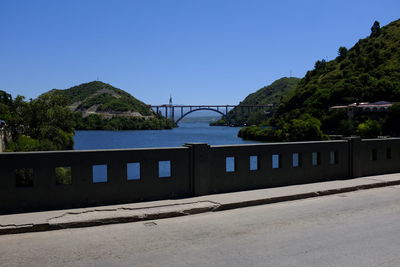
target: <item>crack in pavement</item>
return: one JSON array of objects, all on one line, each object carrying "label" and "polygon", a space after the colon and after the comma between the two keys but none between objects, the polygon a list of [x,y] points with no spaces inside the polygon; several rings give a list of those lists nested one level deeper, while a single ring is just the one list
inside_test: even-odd
[{"label": "crack in pavement", "polygon": [[0,224],[0,228],[16,227],[29,227],[35,225],[33,224]]},{"label": "crack in pavement", "polygon": [[[54,217],[49,218],[46,220],[49,224],[50,222],[59,220],[64,221],[62,219],[68,220],[68,217],[77,217],[81,215],[87,215],[94,214],[94,216],[99,215],[97,216],[108,215],[105,213],[114,213],[108,216],[114,216],[119,213],[122,216],[116,216],[119,218],[130,217],[134,217],[142,219],[152,215],[160,214],[158,215],[173,213],[185,215],[189,215],[203,211],[212,211],[216,209],[221,204],[210,201],[198,201],[196,202],[192,202],[176,204],[145,207],[136,208],[122,207],[108,209],[106,208],[98,209],[84,210],[76,212],[70,211]],[[100,218],[88,218],[89,220],[110,219],[106,217],[102,217]],[[182,210],[170,210],[178,207],[182,207]],[[193,205],[194,207],[184,208],[189,205]],[[133,214],[128,212],[139,212]],[[200,204],[200,207],[195,205]],[[138,213],[142,211],[145,213]]]}]

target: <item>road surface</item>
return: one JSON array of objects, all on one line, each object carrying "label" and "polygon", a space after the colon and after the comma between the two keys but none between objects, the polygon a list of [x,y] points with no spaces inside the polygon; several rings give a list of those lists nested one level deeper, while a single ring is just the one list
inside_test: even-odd
[{"label": "road surface", "polygon": [[289,202],[211,213],[152,221],[45,232],[0,236],[0,266],[400,266],[400,186],[394,186]]}]

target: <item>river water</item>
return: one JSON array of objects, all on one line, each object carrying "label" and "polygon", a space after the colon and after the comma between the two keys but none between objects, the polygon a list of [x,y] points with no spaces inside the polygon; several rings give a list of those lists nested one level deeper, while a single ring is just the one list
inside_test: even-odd
[{"label": "river water", "polygon": [[243,140],[236,136],[240,128],[236,127],[230,127],[218,126],[210,127],[208,123],[200,122],[180,123],[179,127],[169,130],[147,130],[125,131],[76,131],[74,138],[74,150],[101,149],[139,148],[156,147],[172,147],[181,146],[186,143],[195,142],[203,142],[212,145],[223,145],[236,144],[257,143],[254,141]]}]

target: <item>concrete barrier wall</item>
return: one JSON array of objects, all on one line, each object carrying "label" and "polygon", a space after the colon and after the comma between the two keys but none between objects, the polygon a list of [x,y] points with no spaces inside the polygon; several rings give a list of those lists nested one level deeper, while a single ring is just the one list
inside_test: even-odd
[{"label": "concrete barrier wall", "polygon": [[354,153],[353,157],[355,162],[354,171],[355,172],[354,176],[358,177],[388,173],[393,173],[400,172],[400,139],[380,139],[354,140]]},{"label": "concrete barrier wall", "polygon": [[[210,168],[212,171],[209,180],[210,185],[209,190],[213,193],[280,186],[315,182],[336,179],[348,178],[348,170],[349,166],[347,141],[334,141],[332,142],[317,142],[281,143],[261,145],[231,146],[215,146],[211,147]],[[227,172],[225,168],[226,157],[234,158],[235,164],[235,172]],[[250,169],[252,160],[258,163],[253,165],[253,170]],[[335,158],[331,163],[330,157],[332,152]],[[313,166],[312,158],[313,152],[315,157]]]},{"label": "concrete barrier wall", "polygon": [[[182,147],[168,148],[113,150],[75,151],[13,153],[0,153],[0,213],[91,206],[183,197],[298,184],[341,179],[396,172],[400,172],[400,139],[382,139],[368,140],[353,139],[334,141],[282,143],[221,146],[210,146],[206,144],[188,144]],[[56,167],[69,167],[72,172],[72,184],[56,184],[55,171]],[[33,170],[33,183],[26,186],[17,186],[16,170]],[[93,165],[107,166],[107,181],[93,183]],[[132,163],[140,166],[140,179],[128,180],[128,165]],[[170,177],[159,177],[159,162],[170,164]]]},{"label": "concrete barrier wall", "polygon": [[0,152],[4,152],[5,150],[5,135],[4,130],[0,128]]},{"label": "concrete barrier wall", "polygon": [[[89,151],[78,151],[23,153],[0,153],[0,212],[49,209],[91,206],[133,202],[147,200],[181,197],[190,195],[189,154],[189,148],[183,147],[179,148]],[[34,178],[32,186],[17,187],[15,169],[33,169]],[[55,167],[71,167],[72,173],[72,184],[64,185],[56,185],[55,172]],[[92,165],[107,165],[107,182],[93,183],[92,176]],[[140,180],[127,180],[127,163],[133,163],[140,162]],[[162,178],[158,177],[158,161],[171,161],[171,176]]]}]

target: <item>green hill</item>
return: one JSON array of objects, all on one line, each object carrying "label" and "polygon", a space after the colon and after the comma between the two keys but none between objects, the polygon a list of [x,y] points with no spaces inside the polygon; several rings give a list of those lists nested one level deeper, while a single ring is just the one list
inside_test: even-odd
[{"label": "green hill", "polygon": [[[280,102],[291,95],[300,80],[299,78],[290,77],[290,78],[284,77],[275,81],[271,84],[260,89],[253,93],[248,95],[244,100],[240,102],[238,106],[231,110],[228,115],[230,119],[231,123],[240,125],[247,124],[255,124],[267,118],[266,111],[274,111]],[[249,114],[246,108],[241,108],[248,105],[258,105],[262,106],[271,105],[271,108],[267,108],[258,110],[254,110]],[[225,124],[225,120],[220,120],[212,124],[217,125]]]},{"label": "green hill", "polygon": [[66,105],[73,111],[82,112],[84,116],[91,114],[99,114],[108,117],[125,115],[124,116],[138,117],[143,116],[155,116],[154,112],[144,103],[138,100],[128,93],[120,89],[114,87],[109,84],[98,81],[95,81],[86,83],[63,90],[58,89],[54,89],[42,95],[53,96],[62,96],[67,100]]},{"label": "green hill", "polygon": [[260,89],[255,92],[247,96],[239,105],[262,105],[275,104],[279,104],[282,99],[289,94],[292,93],[295,88],[300,80],[301,79],[293,77],[287,78],[286,76],[275,81],[271,84]]},{"label": "green hill", "polygon": [[334,60],[327,62],[323,61],[316,61],[314,70],[307,72],[306,76],[302,79],[295,93],[291,99],[283,104],[278,115],[288,112],[293,112],[295,109],[306,110],[316,117],[322,118],[321,111],[326,114],[330,106],[337,104],[347,104],[359,101],[364,102],[372,102],[381,100],[396,101],[400,101],[400,19],[380,29],[379,32],[359,41],[349,50],[343,47],[339,48],[338,57]]},{"label": "green hill", "polygon": [[[266,130],[255,133],[255,129],[243,129],[241,135],[247,138],[281,140],[298,140],[305,136],[299,138],[292,126],[297,123],[304,123],[315,130],[309,139],[317,139],[324,138],[324,133],[331,134],[357,134],[358,126],[372,118],[360,117],[350,121],[345,112],[329,112],[329,107],[340,104],[348,104],[356,102],[374,102],[382,100],[393,102],[400,102],[400,20],[397,20],[384,27],[380,28],[379,23],[375,21],[369,37],[360,40],[350,49],[341,46],[338,50],[338,57],[331,61],[320,60],[315,63],[315,68],[309,71],[299,83],[291,98],[284,100],[275,114],[269,121],[263,123],[273,127],[279,131]],[[385,117],[375,118],[382,128],[381,134],[391,134],[385,124]]]},{"label": "green hill", "polygon": [[174,127],[175,123],[162,117],[154,112],[151,108],[128,93],[109,84],[98,81],[86,83],[63,90],[55,89],[41,95],[38,99],[47,98],[53,99],[60,98],[64,100],[64,105],[74,112],[75,120],[75,130],[126,130],[159,129],[169,129]]}]

